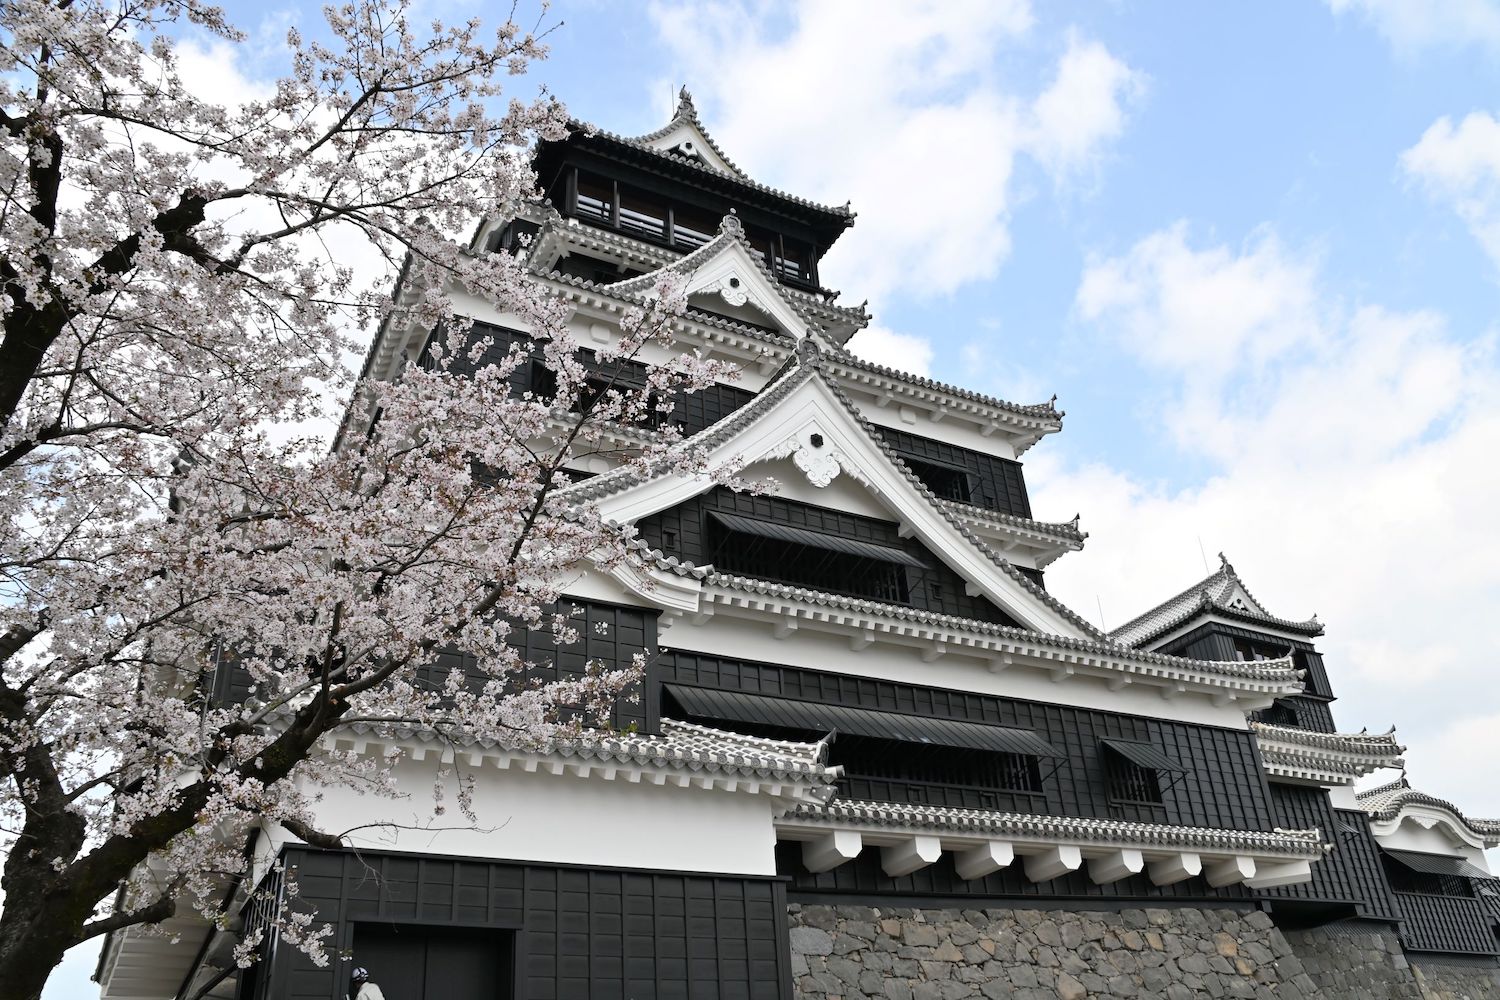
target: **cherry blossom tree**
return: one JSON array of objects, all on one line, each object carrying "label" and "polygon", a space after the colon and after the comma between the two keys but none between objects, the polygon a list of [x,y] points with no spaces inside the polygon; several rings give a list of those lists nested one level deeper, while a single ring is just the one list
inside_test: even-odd
[{"label": "cherry blossom tree", "polygon": [[[488,34],[478,25],[412,25],[400,0],[362,0],[327,12],[327,42],[288,36],[290,71],[266,96],[226,108],[196,97],[180,76],[177,41],[186,35],[240,42],[220,11],[193,0],[0,0],[0,308],[0,846],[4,849],[0,998],[36,998],[67,947],[195,907],[210,916],[225,878],[243,871],[244,830],[271,821],[320,846],[340,843],[340,831],[318,829],[301,778],[353,781],[389,793],[392,762],[332,751],[325,737],[352,722],[427,727],[455,738],[523,743],[587,736],[632,678],[629,667],[531,685],[506,636],[517,623],[570,637],[571,622],[553,612],[569,567],[635,559],[626,533],[559,495],[569,459],[620,439],[609,429],[645,421],[677,394],[727,374],[691,355],[650,368],[646,386],[603,390],[566,329],[566,309],[542,291],[515,258],[455,237],[533,194],[526,145],[562,133],[563,109],[547,96],[501,104],[499,82],[545,54],[536,33],[511,20]],[[425,362],[375,386],[350,377],[359,339],[384,322],[446,330]],[[521,317],[536,338],[490,364],[449,301],[459,287]],[[630,355],[666,336],[681,296],[666,284],[598,360]],[[707,472],[669,427],[614,461]],[[540,359],[556,377],[547,398],[512,393],[511,371]],[[209,688],[230,664],[255,685],[248,700],[215,700]],[[462,648],[467,670],[423,684],[438,649]],[[355,399],[341,448],[315,432]],[[317,932],[288,915],[284,932],[317,953]],[[356,274],[354,258],[390,264]],[[398,265],[403,296],[388,294]]]}]

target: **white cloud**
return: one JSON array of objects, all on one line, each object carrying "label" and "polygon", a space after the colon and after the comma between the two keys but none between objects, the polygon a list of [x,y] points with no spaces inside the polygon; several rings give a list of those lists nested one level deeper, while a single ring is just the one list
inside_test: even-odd
[{"label": "white cloud", "polygon": [[884,327],[870,326],[855,334],[847,344],[848,349],[860,357],[878,364],[923,376],[930,376],[933,357],[933,347],[928,339],[918,336],[899,333]]},{"label": "white cloud", "polygon": [[1113,56],[1101,43],[1080,41],[1075,35],[1059,62],[1054,80],[1033,104],[1033,131],[1030,145],[1033,155],[1056,172],[1072,171],[1092,164],[1106,141],[1118,138],[1124,130],[1126,115],[1125,104],[1138,97],[1144,87],[1144,77]]},{"label": "white cloud", "polygon": [[660,3],[653,8],[654,21],[704,108],[713,134],[752,176],[800,195],[836,204],[851,200],[860,217],[831,253],[823,272],[828,283],[878,297],[897,290],[936,295],[993,275],[1010,251],[1008,222],[1016,200],[1016,158],[1028,155],[1058,176],[1094,166],[1104,145],[1119,134],[1140,78],[1098,44],[1069,37],[1049,86],[1010,87],[1001,79],[1033,25],[1026,2],[873,3],[842,0],[789,7]]},{"label": "white cloud", "polygon": [[1207,481],[1182,489],[1109,465],[1068,463],[1064,439],[1029,454],[1027,478],[1041,514],[1083,508],[1088,547],[1049,569],[1049,583],[1061,598],[1094,616],[1098,599],[1108,625],[1117,625],[1204,575],[1222,549],[1272,612],[1295,619],[1318,613],[1330,631],[1321,641],[1340,700],[1335,709],[1343,728],[1400,726],[1416,782],[1478,814],[1500,814],[1500,784],[1463,780],[1475,749],[1450,734],[1485,732],[1483,720],[1499,712],[1490,624],[1500,601],[1500,532],[1494,515],[1500,486],[1500,371],[1493,336],[1464,341],[1437,314],[1342,306],[1326,290],[1313,256],[1289,249],[1266,231],[1241,248],[1191,246],[1184,226],[1149,235],[1120,258],[1094,263],[1083,277],[1076,308],[1091,335],[1115,340],[1168,386],[1164,431],[1216,470]]},{"label": "white cloud", "polygon": [[1400,160],[1403,170],[1435,198],[1450,205],[1464,221],[1477,241],[1495,264],[1500,268],[1500,121],[1486,111],[1468,114],[1456,127],[1450,118],[1444,116],[1430,126],[1415,145],[1402,153]]},{"label": "white cloud", "polygon": [[1329,7],[1335,14],[1356,13],[1373,24],[1378,32],[1399,52],[1409,55],[1426,48],[1480,45],[1500,52],[1500,6],[1492,0],[1328,0]]}]

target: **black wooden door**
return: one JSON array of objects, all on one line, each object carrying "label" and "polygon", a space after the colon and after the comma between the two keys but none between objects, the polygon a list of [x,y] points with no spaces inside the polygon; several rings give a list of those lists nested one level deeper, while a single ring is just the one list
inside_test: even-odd
[{"label": "black wooden door", "polygon": [[371,981],[379,986],[386,1000],[511,1000],[510,934],[504,932],[428,926],[373,924],[360,924],[355,927],[352,965],[367,968]]}]

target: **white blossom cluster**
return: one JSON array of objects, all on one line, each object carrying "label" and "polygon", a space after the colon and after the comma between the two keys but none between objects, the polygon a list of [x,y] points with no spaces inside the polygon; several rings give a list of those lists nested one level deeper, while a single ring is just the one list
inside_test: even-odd
[{"label": "white blossom cluster", "polygon": [[[733,374],[695,353],[650,368],[646,386],[591,387],[563,305],[540,290],[514,258],[454,237],[533,195],[527,144],[563,135],[564,111],[549,97],[500,103],[499,77],[521,74],[545,50],[513,17],[487,38],[479,25],[415,25],[402,1],[363,0],[327,10],[331,42],[289,37],[293,70],[268,97],[228,109],[198,99],[179,78],[172,39],[187,28],[238,41],[220,11],[193,0],[0,0],[0,759],[0,832],[6,899],[0,918],[0,982],[16,996],[35,996],[66,947],[104,932],[159,922],[186,904],[215,919],[226,879],[246,872],[245,830],[273,822],[314,843],[336,844],[342,831],[314,827],[316,783],[345,782],[376,795],[391,795],[397,759],[328,749],[340,728],[356,722],[528,746],[602,725],[642,664],[592,664],[582,676],[521,684],[534,670],[507,641],[514,626],[548,630],[576,642],[578,626],[553,610],[568,570],[587,561],[608,569],[632,557],[627,532],[556,499],[567,462],[605,451],[611,463],[712,474],[671,427],[622,452],[611,429],[670,409],[672,397]],[[357,338],[383,323],[443,327],[455,349],[376,385],[348,373]],[[488,343],[470,342],[449,296],[457,288],[488,300],[525,321],[536,344],[469,373]],[[599,352],[600,363],[632,357],[665,334],[683,295],[665,283],[649,308],[623,318],[621,342]],[[332,451],[305,427],[334,418],[348,399],[379,419]],[[556,376],[555,396],[514,395],[508,377],[533,349]],[[272,917],[280,937],[324,958],[318,921],[290,906]],[[441,649],[462,650],[464,668],[434,679],[430,666]],[[350,247],[390,262],[387,274],[355,274]],[[215,697],[231,673],[252,684],[247,699]],[[388,295],[396,266],[405,295]],[[473,815],[460,780],[460,810]]]}]

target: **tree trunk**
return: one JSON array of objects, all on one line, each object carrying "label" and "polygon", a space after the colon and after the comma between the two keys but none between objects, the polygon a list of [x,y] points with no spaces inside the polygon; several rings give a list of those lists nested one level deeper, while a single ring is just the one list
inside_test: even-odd
[{"label": "tree trunk", "polygon": [[[29,893],[15,894],[8,892],[0,919],[0,1000],[38,1000],[51,974],[62,960],[66,951],[79,942],[84,923],[92,913],[95,900],[81,900],[51,893],[41,898]],[[38,866],[47,864],[39,859]]]}]

